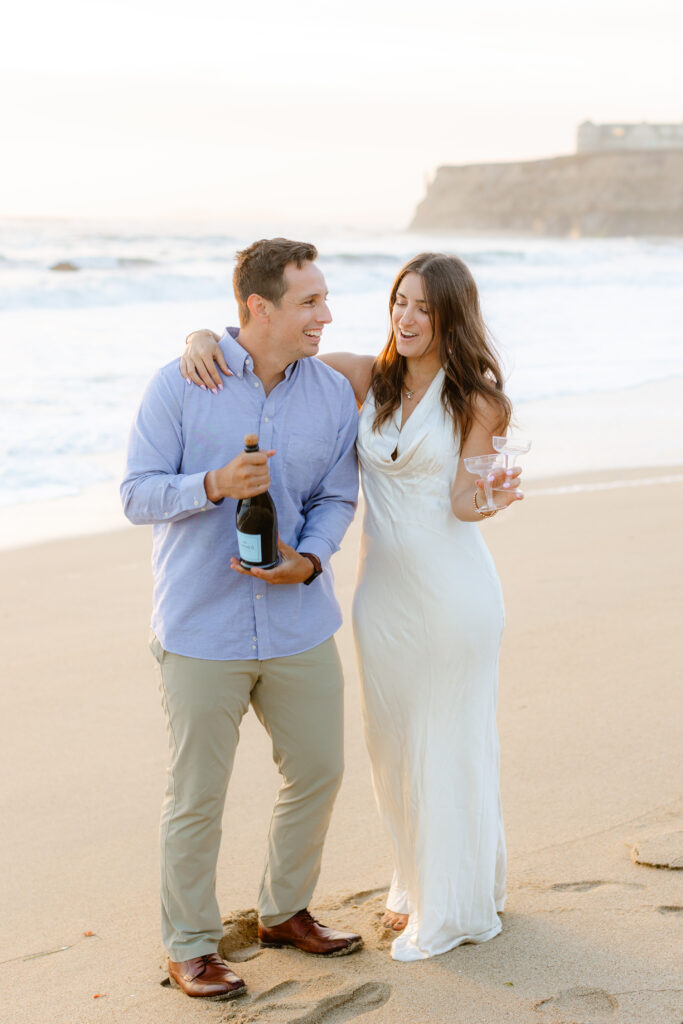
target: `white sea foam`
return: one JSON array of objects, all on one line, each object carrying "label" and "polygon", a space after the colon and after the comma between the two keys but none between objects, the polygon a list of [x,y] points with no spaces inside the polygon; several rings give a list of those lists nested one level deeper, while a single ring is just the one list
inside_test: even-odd
[{"label": "white sea foam", "polygon": [[[121,451],[145,382],[156,368],[178,355],[187,331],[204,325],[220,330],[237,319],[230,283],[233,253],[251,239],[215,229],[131,225],[99,226],[62,222],[15,221],[0,223],[0,353],[4,370],[0,382],[0,505],[70,496],[112,476],[108,454]],[[312,232],[329,286],[334,323],[325,330],[323,349],[377,353],[387,335],[389,286],[402,263],[417,251],[454,251],[470,265],[480,287],[484,312],[509,374],[509,391],[521,410],[541,401],[574,396],[578,427],[591,394],[618,391],[683,376],[683,241],[563,240],[371,234]],[[577,471],[614,458],[610,446],[601,442],[601,427],[588,452],[568,445],[553,452],[558,470]],[[648,464],[658,464],[660,447],[654,438],[641,446]],[[50,270],[57,263],[73,264],[76,271]],[[645,442],[654,416],[644,413]]]}]

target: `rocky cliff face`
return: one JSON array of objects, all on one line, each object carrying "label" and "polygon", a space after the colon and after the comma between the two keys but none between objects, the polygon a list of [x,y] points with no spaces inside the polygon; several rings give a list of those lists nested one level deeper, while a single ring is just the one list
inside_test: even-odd
[{"label": "rocky cliff face", "polygon": [[530,162],[440,167],[425,197],[417,209],[410,228],[422,230],[505,232],[571,237],[592,236],[656,235],[683,236],[683,152],[639,152],[580,154]]}]

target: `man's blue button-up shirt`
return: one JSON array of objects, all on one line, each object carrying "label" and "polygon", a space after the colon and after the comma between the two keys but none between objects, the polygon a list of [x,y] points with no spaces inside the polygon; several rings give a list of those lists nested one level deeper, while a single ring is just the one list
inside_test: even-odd
[{"label": "man's blue button-up shirt", "polygon": [[[132,523],[153,523],[154,607],[151,626],[166,651],[209,660],[274,658],[306,651],[330,637],[341,625],[341,613],[333,591],[333,578],[329,563],[354,515],[358,487],[355,447],[358,409],[348,381],[315,358],[304,358],[287,367],[284,378],[267,396],[247,351],[237,342],[238,330],[230,328],[219,343],[233,376],[224,378],[224,388],[216,396],[184,382],[177,359],[160,370],[147,387],[130,434],[126,472],[121,488],[124,511]],[[261,449],[277,449],[269,464],[271,476],[270,493],[276,505],[281,538],[296,549],[318,555],[325,572],[311,584],[274,585],[236,573],[229,565],[231,556],[238,556],[235,516],[237,501],[229,498],[214,506],[207,497],[203,479],[209,470],[222,467],[242,451],[246,433],[257,433]]]}]

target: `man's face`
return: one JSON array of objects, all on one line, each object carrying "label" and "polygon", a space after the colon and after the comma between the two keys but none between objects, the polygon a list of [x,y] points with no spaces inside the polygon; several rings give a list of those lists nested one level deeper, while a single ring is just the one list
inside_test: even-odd
[{"label": "man's face", "polygon": [[289,362],[317,354],[323,327],[333,320],[326,302],[327,290],[324,276],[315,263],[306,261],[300,268],[294,263],[288,264],[284,269],[285,292],[277,305],[268,303],[271,341]]}]

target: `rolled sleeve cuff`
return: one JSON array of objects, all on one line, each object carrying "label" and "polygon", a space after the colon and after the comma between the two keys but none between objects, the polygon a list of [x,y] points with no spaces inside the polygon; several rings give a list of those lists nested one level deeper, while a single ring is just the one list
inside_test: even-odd
[{"label": "rolled sleeve cuff", "polygon": [[302,536],[299,541],[298,548],[298,552],[307,552],[316,555],[320,560],[323,567],[329,562],[336,549],[322,538],[314,536]]}]

